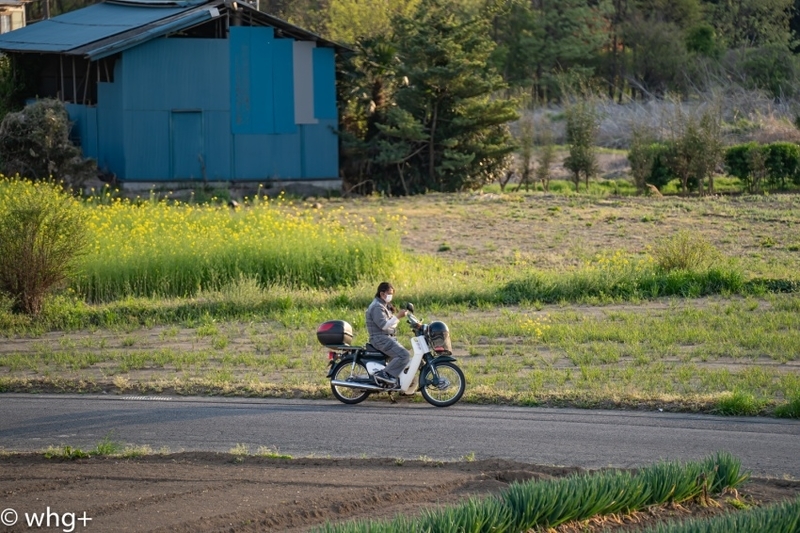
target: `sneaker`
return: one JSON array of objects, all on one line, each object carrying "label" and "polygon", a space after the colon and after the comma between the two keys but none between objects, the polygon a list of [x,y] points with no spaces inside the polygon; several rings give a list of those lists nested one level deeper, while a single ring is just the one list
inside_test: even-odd
[{"label": "sneaker", "polygon": [[392,376],[383,370],[376,372],[373,376],[376,383],[380,385],[385,384],[393,386],[393,387],[398,385],[398,379]]}]

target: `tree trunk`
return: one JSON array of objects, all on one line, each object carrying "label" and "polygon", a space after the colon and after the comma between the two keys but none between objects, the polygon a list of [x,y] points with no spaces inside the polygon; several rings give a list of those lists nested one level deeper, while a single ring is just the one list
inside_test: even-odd
[{"label": "tree trunk", "polygon": [[410,195],[409,189],[404,178],[403,170],[402,169],[402,165],[405,163],[398,163],[397,167],[399,176],[406,196]]},{"label": "tree trunk", "polygon": [[433,114],[432,119],[429,146],[429,174],[430,184],[435,183],[435,171],[434,167],[435,159],[435,133],[437,124],[438,108],[438,102],[434,102]]}]

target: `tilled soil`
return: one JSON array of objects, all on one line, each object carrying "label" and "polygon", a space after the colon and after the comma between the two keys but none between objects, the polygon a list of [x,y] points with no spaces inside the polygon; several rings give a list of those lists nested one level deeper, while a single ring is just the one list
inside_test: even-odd
[{"label": "tilled soil", "polygon": [[[398,514],[413,515],[427,508],[457,503],[471,496],[483,496],[500,491],[514,481],[551,479],[582,471],[577,468],[542,466],[495,460],[448,462],[377,459],[286,459],[207,453],[185,453],[170,455],[154,455],[131,459],[95,457],[70,461],[47,459],[40,455],[10,455],[0,458],[0,509],[14,509],[20,521],[4,531],[20,532],[34,529],[48,531],[159,532],[223,532],[306,531],[327,523],[357,518],[390,518]],[[711,505],[692,504],[654,509],[624,517],[609,517],[587,523],[562,525],[560,532],[608,529],[631,531],[655,521],[736,511],[729,501],[733,496],[721,496]],[[767,504],[800,496],[800,481],[755,478],[739,489],[739,499],[750,505]],[[51,528],[28,528],[25,514],[44,513],[51,512]],[[84,514],[92,519],[86,526],[68,516],[68,522],[55,527],[55,514],[74,513],[78,519]]]}]

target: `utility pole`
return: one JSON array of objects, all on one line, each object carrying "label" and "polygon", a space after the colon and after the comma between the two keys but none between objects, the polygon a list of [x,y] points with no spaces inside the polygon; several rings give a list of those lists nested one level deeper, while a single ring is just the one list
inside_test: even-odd
[{"label": "utility pole", "polygon": [[45,20],[50,18],[50,0],[43,0],[44,5],[43,7],[44,15],[43,17]]}]

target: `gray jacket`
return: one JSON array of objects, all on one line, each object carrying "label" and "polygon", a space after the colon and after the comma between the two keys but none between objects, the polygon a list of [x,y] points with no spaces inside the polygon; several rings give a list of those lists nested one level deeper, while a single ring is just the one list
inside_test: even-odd
[{"label": "gray jacket", "polygon": [[380,298],[376,297],[366,310],[366,326],[369,337],[369,343],[380,350],[391,355],[394,350],[399,347],[405,351],[395,340],[396,330],[400,320],[392,314],[389,310],[386,303]]}]

